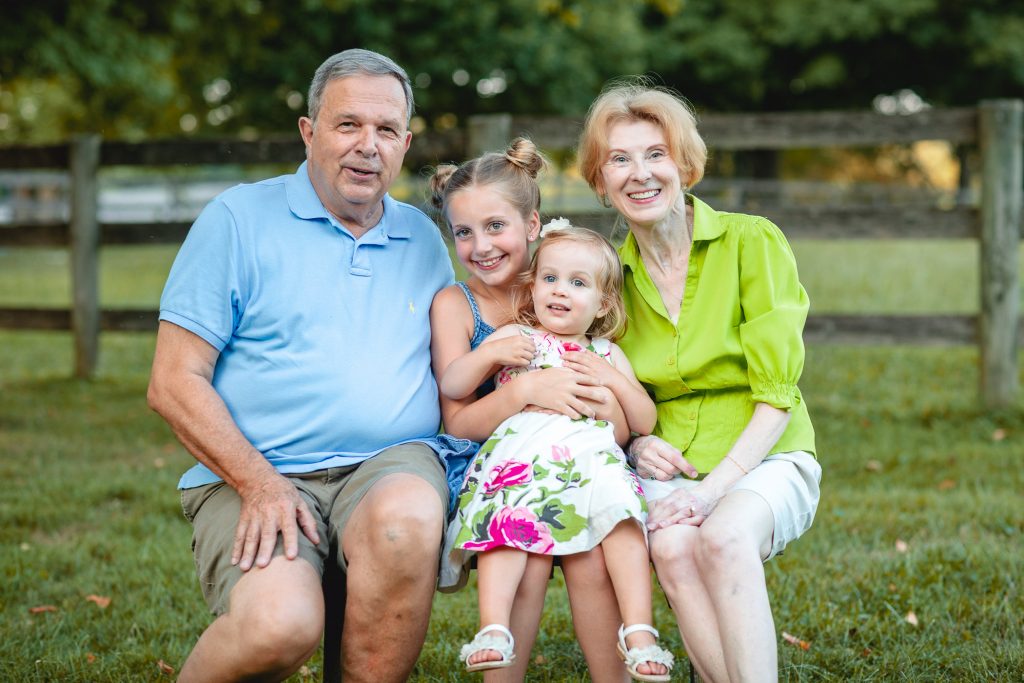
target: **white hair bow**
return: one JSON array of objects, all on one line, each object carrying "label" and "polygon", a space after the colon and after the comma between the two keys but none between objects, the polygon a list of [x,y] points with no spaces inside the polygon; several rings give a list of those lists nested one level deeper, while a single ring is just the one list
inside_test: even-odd
[{"label": "white hair bow", "polygon": [[562,217],[554,219],[543,225],[540,231],[540,236],[543,237],[552,231],[571,227],[571,223],[569,219]]}]

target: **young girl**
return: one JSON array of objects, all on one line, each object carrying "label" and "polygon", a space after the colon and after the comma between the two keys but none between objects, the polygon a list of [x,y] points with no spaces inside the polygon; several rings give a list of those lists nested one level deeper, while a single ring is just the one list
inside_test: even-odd
[{"label": "young girl", "polygon": [[[512,665],[514,642],[508,627],[520,581],[526,573],[549,572],[553,555],[574,555],[601,545],[624,623],[619,629],[618,650],[631,676],[641,681],[667,681],[674,657],[654,643],[658,632],[650,625],[652,612],[649,560],[643,528],[647,507],[639,484],[616,441],[612,424],[607,419],[575,418],[549,410],[527,409],[505,420],[481,448],[465,479],[450,544],[452,560],[466,562],[472,553],[479,553],[477,563],[481,630],[460,654],[470,672]],[[514,295],[513,323],[500,328],[474,350],[451,362],[438,381],[442,395],[457,400],[467,397],[494,371],[499,389],[523,373],[563,365],[589,371],[614,396],[607,411],[611,420],[644,435],[654,429],[655,406],[635,377],[625,356],[612,341],[624,330],[625,318],[621,297],[622,271],[615,251],[604,237],[560,219],[545,227],[544,238]],[[578,360],[563,363],[562,354],[576,351]]]},{"label": "young girl", "polygon": [[[539,209],[541,200],[537,177],[546,163],[531,141],[518,137],[504,152],[484,154],[459,166],[441,165],[431,180],[432,201],[450,228],[457,258],[469,278],[436,294],[431,310],[433,367],[439,379],[450,363],[478,346],[496,327],[511,321],[512,290],[517,279],[530,265],[530,244],[537,239],[541,228]],[[503,420],[532,404],[576,417],[583,415],[607,418],[614,400],[587,367],[576,365],[524,373],[495,393],[485,386],[463,400],[440,397],[445,431],[458,437],[484,442]],[[575,632],[594,683],[621,683],[627,672],[611,643],[622,620],[600,546],[589,552],[561,557]],[[551,570],[542,568],[523,575],[508,624],[515,637],[516,660],[512,667],[495,669],[485,674],[486,681],[523,681],[544,605]],[[439,582],[440,590],[456,590],[468,573],[452,565],[446,553]],[[622,445],[630,434],[622,418],[615,423],[617,440]],[[475,663],[497,654],[485,652],[473,657]]]}]

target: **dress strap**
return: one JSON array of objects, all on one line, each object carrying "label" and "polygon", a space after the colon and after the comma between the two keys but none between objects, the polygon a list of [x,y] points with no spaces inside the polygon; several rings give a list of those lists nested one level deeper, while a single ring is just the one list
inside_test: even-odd
[{"label": "dress strap", "polygon": [[474,333],[470,343],[471,349],[475,349],[485,338],[494,332],[494,328],[485,322],[482,318],[475,298],[467,284],[462,281],[455,282],[464,294],[470,306],[474,322]]}]

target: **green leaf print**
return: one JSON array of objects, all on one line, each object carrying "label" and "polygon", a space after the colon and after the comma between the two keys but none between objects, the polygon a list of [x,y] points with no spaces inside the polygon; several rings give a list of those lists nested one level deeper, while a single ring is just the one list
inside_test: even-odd
[{"label": "green leaf print", "polygon": [[456,539],[455,543],[460,544],[467,541],[488,539],[490,536],[488,530],[491,519],[496,510],[496,505],[490,505],[478,511],[470,523],[464,523]]},{"label": "green leaf print", "polygon": [[552,536],[556,542],[567,542],[579,534],[585,528],[586,519],[578,514],[574,505],[570,504],[564,504],[556,499],[548,503],[543,509],[540,519],[547,523]]}]

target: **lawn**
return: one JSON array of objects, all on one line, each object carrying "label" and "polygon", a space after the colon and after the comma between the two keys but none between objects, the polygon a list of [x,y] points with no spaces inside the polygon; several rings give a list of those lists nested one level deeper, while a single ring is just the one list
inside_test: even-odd
[{"label": "lawn", "polygon": [[[800,681],[1020,681],[1024,675],[1024,541],[1024,400],[1013,410],[985,414],[976,407],[977,353],[971,348],[850,347],[810,346],[802,385],[818,434],[823,497],[814,529],[766,568],[778,628],[782,680]],[[66,333],[0,332],[0,577],[0,681],[169,680],[181,665],[208,619],[192,570],[189,527],[181,515],[175,482],[192,460],[158,417],[146,410],[144,394],[154,341],[151,335],[104,334],[98,378],[90,382],[71,380],[71,341]],[[975,251],[969,242],[801,243],[794,246],[816,312],[968,312],[976,310]],[[451,596],[438,594],[426,645],[413,676],[416,681],[476,680],[460,672],[455,653],[476,628],[475,593],[467,590]],[[0,252],[0,305],[66,305],[66,256],[60,251]],[[154,306],[173,250],[154,248],[104,249],[103,296],[106,306]],[[586,680],[585,666],[572,637],[562,580],[555,574],[529,678],[538,681]],[[683,652],[664,601],[658,596],[655,620],[678,655]],[[781,639],[783,630],[810,644],[806,651]],[[308,665],[311,678],[319,679],[319,654]]]}]

